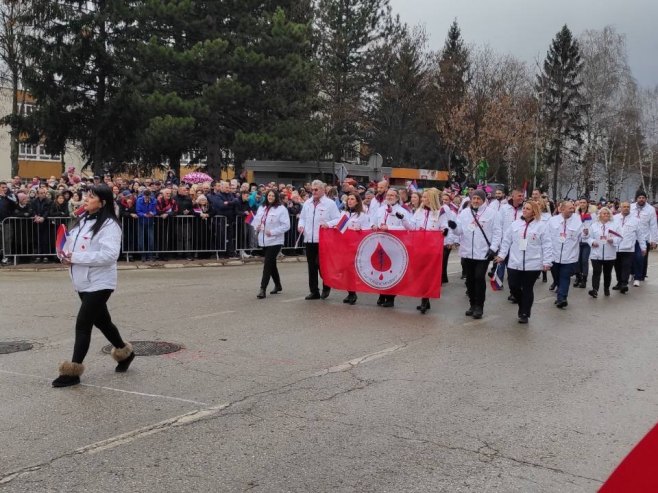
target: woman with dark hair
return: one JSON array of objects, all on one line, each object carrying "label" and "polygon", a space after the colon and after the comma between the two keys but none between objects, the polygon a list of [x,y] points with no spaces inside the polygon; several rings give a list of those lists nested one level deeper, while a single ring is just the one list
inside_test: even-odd
[{"label": "woman with dark hair", "polygon": [[[359,194],[355,192],[351,192],[347,194],[345,213],[348,215],[347,228],[354,230],[370,230],[372,227],[370,217],[364,212],[364,208],[362,200]],[[347,297],[343,299],[343,303],[352,305],[356,303],[357,299],[357,293],[349,290]],[[342,215],[338,218],[327,223],[327,227],[334,227],[340,222]]]},{"label": "woman with dark hair", "polygon": [[285,234],[290,228],[290,221],[287,208],[281,204],[279,192],[275,190],[269,190],[266,196],[265,203],[259,207],[252,223],[256,230],[258,243],[263,249],[264,257],[264,264],[260,290],[256,298],[261,299],[266,297],[266,289],[271,277],[274,282],[274,288],[269,294],[276,294],[282,291],[282,287],[277,267],[276,260],[284,242]]},{"label": "woman with dark hair", "polygon": [[92,329],[95,324],[114,347],[111,354],[117,363],[116,372],[126,372],[135,355],[131,344],[123,341],[117,328],[112,322],[106,303],[117,285],[117,260],[121,247],[121,229],[115,213],[112,191],[106,184],[90,187],[85,199],[85,213],[73,226],[68,236],[60,257],[62,264],[70,267],[70,275],[74,287],[82,302],[77,318],[74,348],[72,360],[61,363],[59,369],[60,376],[52,382],[53,387],[65,387],[79,384],[84,368],[83,361],[89,349]]}]

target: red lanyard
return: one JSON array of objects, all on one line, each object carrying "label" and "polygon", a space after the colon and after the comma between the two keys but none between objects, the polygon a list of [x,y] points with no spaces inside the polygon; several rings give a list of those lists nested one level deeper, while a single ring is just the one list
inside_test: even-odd
[{"label": "red lanyard", "polygon": [[530,223],[534,220],[534,218],[526,222],[525,228],[523,236],[523,239],[526,239],[527,235],[527,231]]},{"label": "red lanyard", "polygon": [[269,213],[270,209],[269,205],[267,208],[266,206],[265,214],[262,220],[261,221],[261,226],[263,226],[264,227],[266,225],[267,217]]},{"label": "red lanyard", "polygon": [[514,220],[518,219],[517,218],[518,208],[514,208]]},{"label": "red lanyard", "polygon": [[425,216],[424,227],[423,229],[427,230],[427,223],[429,218],[430,210],[425,210]]}]

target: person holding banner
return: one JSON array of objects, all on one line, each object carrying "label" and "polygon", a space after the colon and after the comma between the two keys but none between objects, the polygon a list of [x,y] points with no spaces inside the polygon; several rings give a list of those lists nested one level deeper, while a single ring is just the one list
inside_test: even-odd
[{"label": "person holding banner", "polygon": [[501,264],[507,260],[508,279],[511,291],[518,304],[518,323],[527,324],[531,315],[531,311],[534,300],[534,285],[542,271],[547,271],[551,268],[553,255],[551,242],[547,229],[547,223],[542,221],[540,206],[536,201],[526,201],[522,208],[521,217],[513,222],[505,232],[496,262]]},{"label": "person holding banner", "polygon": [[[444,238],[444,242],[442,262],[442,284],[445,284],[449,282],[447,268],[450,254],[456,243],[456,238],[451,229],[448,235]],[[447,214],[449,219],[456,222],[458,208],[453,205],[450,193],[444,192],[441,195],[442,204],[441,209]]]},{"label": "person holding banner", "polygon": [[66,387],[79,384],[84,368],[83,361],[89,349],[93,326],[97,326],[114,347],[111,352],[113,359],[117,361],[116,372],[126,372],[135,356],[131,343],[123,341],[117,327],[113,324],[106,304],[117,285],[117,261],[121,247],[121,228],[115,213],[112,191],[107,185],[97,185],[89,189],[85,199],[86,212],[72,228],[59,256],[62,264],[70,267],[70,276],[74,287],[82,302],[76,321],[74,350],[71,361],[66,361],[60,364],[59,375],[52,383],[52,387]]},{"label": "person holding banner", "polygon": [[[444,242],[449,233],[449,226],[456,227],[455,216],[450,209],[441,205],[439,191],[435,188],[430,188],[422,193],[421,200],[421,205],[413,216],[410,229],[426,231],[441,231],[444,237]],[[416,308],[423,314],[431,308],[429,298],[422,298],[420,304]],[[445,256],[445,247],[443,253]]]},{"label": "person holding banner", "polygon": [[455,234],[459,237],[458,242],[460,246],[459,251],[466,277],[467,294],[469,298],[470,306],[465,315],[478,319],[482,319],[486,290],[486,283],[485,278],[489,262],[494,259],[499,248],[502,237],[501,218],[496,210],[485,205],[486,195],[483,190],[473,190],[468,206],[459,213],[456,223]]},{"label": "person holding banner", "polygon": [[[403,230],[411,228],[411,215],[406,209],[399,204],[399,197],[397,189],[393,188],[389,188],[386,192],[385,201],[378,209],[375,218],[373,229],[381,231],[396,230]],[[394,303],[395,295],[380,295],[376,305],[384,307],[394,307]]]},{"label": "person holding banner", "polygon": [[592,276],[592,289],[587,293],[594,298],[597,298],[600,284],[601,273],[603,272],[604,282],[604,296],[610,296],[611,275],[617,254],[617,248],[621,239],[621,234],[614,229],[616,225],[611,222],[612,215],[610,209],[603,207],[598,211],[598,219],[591,226],[589,235],[587,241],[591,248],[590,257],[593,271]]},{"label": "person holding banner", "polygon": [[259,246],[263,248],[264,260],[263,271],[260,288],[257,298],[263,300],[266,296],[266,290],[271,277],[274,282],[274,288],[269,294],[276,294],[282,291],[282,286],[276,262],[277,257],[284,243],[285,234],[290,228],[290,221],[287,208],[281,204],[279,192],[273,189],[267,193],[265,203],[260,206],[251,224],[255,227]]},{"label": "person holding banner", "polygon": [[[364,210],[362,199],[358,193],[354,192],[348,192],[346,200],[346,209],[340,217],[327,223],[327,227],[334,227],[343,233],[349,229],[359,231],[372,229],[370,218]],[[343,299],[343,303],[354,305],[357,300],[357,295],[355,291],[348,291],[347,297]]]},{"label": "person holding banner", "polygon": [[330,295],[331,288],[324,285],[320,294],[318,283],[318,273],[321,277],[319,256],[320,226],[338,218],[340,214],[334,201],[325,196],[325,184],[319,180],[314,180],[311,185],[312,196],[303,205],[298,224],[298,232],[304,235],[305,246],[307,261],[310,293],[306,296],[306,300],[326,299]]}]

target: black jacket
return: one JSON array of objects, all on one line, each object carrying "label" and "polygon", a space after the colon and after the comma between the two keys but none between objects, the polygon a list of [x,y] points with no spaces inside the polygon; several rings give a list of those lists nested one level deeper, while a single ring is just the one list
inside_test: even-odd
[{"label": "black jacket", "polygon": [[211,195],[207,197],[216,215],[226,216],[227,218],[231,219],[236,216],[237,212],[238,201],[234,194],[230,193],[221,193]]},{"label": "black jacket", "polygon": [[42,199],[36,198],[32,200],[31,204],[34,215],[46,218],[49,216],[50,209],[52,202],[47,199]]},{"label": "black jacket", "polygon": [[10,217],[13,211],[17,204],[17,200],[15,195],[10,191],[8,191],[6,196],[0,196],[0,222],[4,219]]},{"label": "black jacket", "polygon": [[[177,195],[174,199],[178,206],[177,216],[178,215],[192,215],[194,206],[192,201],[189,195],[184,197],[179,195]],[[184,212],[188,210],[187,214]]]}]

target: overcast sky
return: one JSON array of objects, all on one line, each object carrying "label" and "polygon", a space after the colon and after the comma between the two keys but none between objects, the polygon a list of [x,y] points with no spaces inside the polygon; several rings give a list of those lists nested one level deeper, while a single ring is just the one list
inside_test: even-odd
[{"label": "overcast sky", "polygon": [[618,32],[626,35],[630,63],[633,74],[641,86],[652,87],[658,84],[658,0],[524,0],[390,0],[394,12],[399,14],[403,22],[412,25],[424,25],[430,37],[430,47],[435,50],[441,48],[453,19],[457,18],[465,42],[469,44],[488,44],[499,53],[509,53],[534,65],[536,58],[543,62],[552,39],[565,22],[576,36],[588,29],[601,29],[607,25],[613,25]]}]

